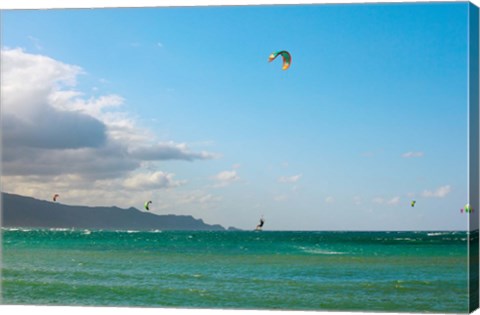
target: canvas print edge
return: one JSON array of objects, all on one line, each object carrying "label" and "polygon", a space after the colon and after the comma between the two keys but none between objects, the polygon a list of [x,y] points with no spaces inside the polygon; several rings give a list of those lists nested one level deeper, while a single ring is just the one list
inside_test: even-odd
[{"label": "canvas print edge", "polygon": [[[475,209],[479,209],[479,160],[479,118],[478,84],[479,80],[478,55],[479,51],[478,38],[478,26],[479,22],[478,7],[471,3],[469,15],[469,44],[469,66],[470,70],[469,75],[469,173],[469,201],[471,206]],[[478,210],[474,214],[469,217],[469,229],[471,236],[469,239],[469,290],[470,298],[469,311],[472,312],[478,308],[479,300],[478,301],[479,289],[479,278],[478,247],[479,243],[478,238],[478,219],[479,221]],[[1,291],[1,282],[0,284],[0,293]]]}]

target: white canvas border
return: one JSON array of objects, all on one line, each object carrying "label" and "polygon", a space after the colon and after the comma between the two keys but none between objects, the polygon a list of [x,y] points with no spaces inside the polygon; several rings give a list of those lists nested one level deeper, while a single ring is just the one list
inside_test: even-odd
[{"label": "white canvas border", "polygon": [[[375,0],[287,0],[135,0],[72,0],[68,1],[56,0],[45,0],[41,1],[27,0],[2,0],[0,3],[0,9],[41,9],[64,8],[95,8],[118,7],[173,7],[196,6],[223,6],[228,5],[233,6],[256,5],[284,5],[307,4],[329,4],[352,3],[399,3],[403,2],[407,3],[422,2],[466,2],[468,1],[454,0],[420,1],[410,0],[385,0],[381,1]],[[472,0],[471,2],[479,7],[480,0]]]},{"label": "white canvas border", "polygon": [[[63,9],[86,8],[110,8],[121,7],[125,8],[144,7],[178,7],[201,6],[226,6],[263,5],[287,5],[310,4],[387,3],[447,2],[470,2],[480,7],[480,0],[463,1],[457,0],[418,1],[412,0],[385,0],[381,1],[371,0],[299,0],[71,0],[67,1],[63,0],[1,0],[0,5],[0,10],[23,9]],[[257,315],[303,315],[318,314],[353,315],[358,314],[385,315],[392,315],[399,314],[406,315],[410,313],[343,312],[321,311],[283,311],[261,310],[233,310],[211,309],[175,309],[153,308],[107,307],[84,307],[62,306],[22,306],[0,305],[0,313],[4,315],[17,314],[62,315],[66,314],[73,315],[88,314],[113,315],[177,315],[181,314],[210,315],[238,315],[242,314]],[[473,314],[480,315],[480,310],[476,310]],[[0,12],[0,24],[1,22],[1,10]]]}]

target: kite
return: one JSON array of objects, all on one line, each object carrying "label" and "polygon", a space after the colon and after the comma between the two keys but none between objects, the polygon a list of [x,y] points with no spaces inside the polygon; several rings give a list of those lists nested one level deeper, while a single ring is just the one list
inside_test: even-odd
[{"label": "kite", "polygon": [[149,207],[149,205],[153,202],[151,201],[147,201],[146,203],[145,201],[144,207],[146,210],[150,210]]},{"label": "kite", "polygon": [[273,61],[275,59],[280,55],[282,56],[283,60],[283,65],[282,70],[286,70],[290,67],[291,63],[291,57],[290,52],[282,50],[284,51],[279,51],[272,53],[269,57],[269,62]]},{"label": "kite", "polygon": [[414,207],[416,202],[414,199],[411,203],[411,207]]},{"label": "kite", "polygon": [[465,210],[465,213],[473,213],[473,208],[468,204],[467,204],[463,207],[465,208],[460,209],[460,210],[462,214]]}]

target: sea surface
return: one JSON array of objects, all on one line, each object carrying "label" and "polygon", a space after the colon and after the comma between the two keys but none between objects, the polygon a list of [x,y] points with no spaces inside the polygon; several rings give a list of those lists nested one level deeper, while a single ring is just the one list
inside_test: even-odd
[{"label": "sea surface", "polygon": [[468,312],[467,263],[467,232],[296,232],[274,231],[153,231],[149,232],[6,228],[2,230],[2,304],[43,305],[126,306],[177,308],[310,310],[463,313]]}]

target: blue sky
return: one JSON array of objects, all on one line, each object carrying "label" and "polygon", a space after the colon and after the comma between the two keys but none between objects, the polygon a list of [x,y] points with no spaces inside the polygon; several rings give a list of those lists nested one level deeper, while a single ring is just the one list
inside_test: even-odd
[{"label": "blue sky", "polygon": [[[13,65],[3,70],[2,95],[3,127],[22,123],[29,128],[9,129],[3,148],[3,190],[49,200],[52,193],[60,193],[62,203],[72,204],[134,206],[140,209],[146,199],[153,200],[153,213],[190,214],[205,221],[247,229],[255,227],[261,214],[266,218],[265,229],[300,230],[425,230],[466,229],[467,219],[460,211],[467,199],[467,3],[446,3],[438,4],[396,4],[110,9],[2,11],[2,65]],[[292,67],[282,72],[280,60],[268,63],[270,52],[286,49],[292,54]],[[51,114],[29,119],[27,113],[44,109]],[[417,205],[411,209],[410,200],[417,200]],[[72,124],[57,123],[71,118]],[[26,98],[20,103],[18,94]]]}]

